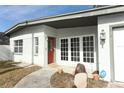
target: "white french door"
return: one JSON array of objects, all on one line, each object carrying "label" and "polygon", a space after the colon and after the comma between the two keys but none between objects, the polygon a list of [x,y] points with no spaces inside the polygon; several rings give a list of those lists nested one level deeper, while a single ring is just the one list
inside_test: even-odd
[{"label": "white french door", "polygon": [[95,50],[94,52],[95,48],[95,39],[94,35],[85,35],[85,36],[69,37],[65,38],[61,38],[60,40],[60,44],[61,54],[60,52],[61,56],[61,61],[66,61],[79,62],[90,63],[94,63],[95,61]]}]

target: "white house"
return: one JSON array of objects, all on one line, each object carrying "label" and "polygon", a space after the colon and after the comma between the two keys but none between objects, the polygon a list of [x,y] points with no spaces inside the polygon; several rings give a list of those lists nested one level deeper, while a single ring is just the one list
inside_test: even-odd
[{"label": "white house", "polygon": [[48,18],[32,20],[20,23],[19,23],[5,32],[5,34],[10,36],[10,42],[11,50],[13,53],[13,57],[14,61],[26,62],[28,63],[37,64],[43,66],[47,65],[51,63],[55,63],[61,65],[75,66],[77,63],[81,63],[85,65],[87,70],[91,72],[98,70],[100,72],[104,70],[106,73],[104,80],[111,81],[117,81],[124,82],[124,48],[124,6],[123,6],[117,5],[119,6],[107,6],[85,10],[78,12],[70,13],[56,16],[48,17]]}]

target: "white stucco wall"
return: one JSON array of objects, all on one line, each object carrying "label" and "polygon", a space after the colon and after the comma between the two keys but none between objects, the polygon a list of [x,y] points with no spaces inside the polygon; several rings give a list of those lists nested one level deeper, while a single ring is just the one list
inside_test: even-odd
[{"label": "white stucco wall", "polygon": [[[45,27],[41,25],[37,25],[39,26],[33,26],[24,28],[19,31],[15,32],[16,33],[11,34],[10,38],[10,42],[11,50],[14,54],[14,46],[13,48],[14,44],[14,40],[23,39],[23,53],[21,55],[15,54],[14,55],[14,61],[24,62],[32,64],[33,63],[43,66],[45,64],[44,60],[45,62],[44,53],[45,48],[44,44],[45,46],[44,42],[45,44],[44,40],[45,38],[44,29]],[[39,51],[38,55],[35,55],[34,52],[34,48],[32,53],[32,51],[34,39],[34,37],[39,37]]]},{"label": "white stucco wall", "polygon": [[[62,62],[60,59],[60,51],[59,42],[60,38],[67,37],[79,36],[86,35],[95,35],[95,49],[96,59],[95,63],[91,64],[90,63],[86,64],[85,64],[88,69],[90,64],[90,69],[92,66],[92,70],[96,70],[96,65],[98,65],[97,56],[98,55],[97,52],[98,45],[97,44],[97,26],[80,27],[69,28],[57,29],[48,26],[40,25],[38,26],[33,26],[24,28],[19,31],[16,32],[11,35],[10,44],[12,52],[13,52],[14,40],[23,39],[24,44],[23,45],[23,53],[22,55],[18,55],[14,54],[14,61],[19,61],[23,62],[32,63],[32,62],[39,65],[44,66],[48,64],[48,41],[47,43],[48,37],[55,37],[56,39],[56,47],[55,58],[54,62],[59,64],[61,65],[76,66],[77,63],[73,62]],[[34,55],[32,52],[33,44],[32,42],[34,42],[32,38],[33,37],[39,37],[39,53],[38,55]],[[34,49],[33,50],[34,52]]]},{"label": "white stucco wall", "polygon": [[[61,65],[74,66],[78,65],[77,64],[77,63],[81,63],[85,64],[86,68],[87,68],[88,72],[91,72],[97,69],[97,64],[98,66],[97,59],[98,48],[97,45],[98,47],[97,42],[97,26],[88,26],[86,27],[79,27],[69,28],[57,29],[57,40],[56,47],[57,45],[56,52],[56,62]],[[59,41],[60,42],[59,40],[62,38],[71,37],[79,36],[83,36],[84,35],[94,35],[95,37],[95,53],[96,59],[95,63],[91,63],[77,62],[73,62],[69,60],[70,61],[61,61],[60,45]],[[70,53],[70,50],[69,51]]]},{"label": "white stucco wall", "polygon": [[[24,62],[32,64],[33,63],[39,65],[44,66],[48,64],[47,59],[48,59],[47,54],[48,50],[47,52],[47,40],[48,36],[52,37],[56,37],[56,32],[54,28],[48,26],[42,25],[38,25],[36,26],[32,26],[24,28],[10,35],[10,40],[11,52],[15,55],[13,56],[14,60],[15,61],[20,62]],[[23,39],[23,53],[19,55],[20,54],[14,54],[14,44],[14,40],[20,40],[18,39]],[[34,44],[34,37],[39,37],[39,51],[38,55],[35,55],[34,52],[34,47],[33,42]]]},{"label": "white stucco wall", "polygon": [[[31,56],[32,58],[32,54],[31,50],[32,52],[31,46],[32,48],[32,38],[31,40],[32,36],[33,35],[29,34],[20,35],[22,34],[19,35],[15,37],[11,37],[10,40],[11,51],[13,52],[14,56],[13,55],[13,60],[17,62],[22,62],[31,63],[32,61]],[[14,40],[20,40],[18,39],[23,39],[23,53],[19,55],[20,54],[14,54],[14,46],[13,48],[14,44]]]},{"label": "white stucco wall", "polygon": [[[77,63],[75,62],[69,61],[65,62],[60,60],[61,56],[60,53],[61,55],[60,50],[60,45],[59,47],[60,43],[60,38],[68,37],[72,37],[86,35],[94,35],[95,37],[95,60],[96,58],[95,63],[89,63],[79,62],[85,64],[86,68],[90,71],[88,72],[91,72],[95,70],[99,68],[97,68],[98,64],[98,58],[97,60],[98,51],[98,46],[97,41],[98,43],[97,39],[98,41],[97,36],[97,26],[93,26],[81,27],[65,28],[60,29],[56,29],[48,26],[44,26],[45,40],[45,53],[44,51],[45,59],[46,63],[45,61],[46,65],[48,61],[48,53],[47,55],[48,51],[46,50],[48,50],[47,46],[48,42],[47,41],[48,37],[55,37],[56,39],[56,45],[55,52],[56,50],[55,55],[54,63],[56,63],[60,65],[72,66],[76,66],[78,62]],[[70,53],[70,50],[69,51]]]},{"label": "white stucco wall", "polygon": [[[45,48],[44,52],[45,64],[46,62],[45,66],[48,65],[48,37],[52,37],[56,38],[57,36],[57,32],[55,28],[48,26],[45,25],[44,27],[45,39],[44,41],[45,43],[44,42]],[[54,59],[54,63],[56,63],[56,49],[55,47]]]},{"label": "white stucco wall", "polygon": [[[99,58],[99,62],[98,60],[99,64],[99,70],[102,71],[100,70],[105,70],[107,73],[107,75],[104,79],[108,81],[111,81],[113,77],[112,76],[113,70],[112,72],[113,65],[112,67],[112,62],[110,62],[110,55],[111,57],[110,52],[110,43],[113,41],[110,41],[110,36],[111,38],[110,33],[110,26],[113,25],[123,24],[124,22],[124,13],[117,13],[119,14],[114,14],[103,16],[98,17],[98,42],[99,54],[98,52],[99,56],[98,54]],[[106,38],[105,43],[102,49],[102,46],[100,44],[100,34],[102,30],[104,30],[106,35]]]}]

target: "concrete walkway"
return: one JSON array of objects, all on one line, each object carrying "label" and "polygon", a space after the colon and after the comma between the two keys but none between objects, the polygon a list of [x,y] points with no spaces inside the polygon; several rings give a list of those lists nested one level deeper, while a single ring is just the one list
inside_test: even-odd
[{"label": "concrete walkway", "polygon": [[109,88],[124,88],[124,83],[116,82],[109,82],[108,86],[106,87]]},{"label": "concrete walkway", "polygon": [[48,67],[45,68],[43,68],[37,71],[30,74],[25,77],[15,85],[15,88],[49,88],[50,86],[50,79],[51,75],[55,73],[57,71]]},{"label": "concrete walkway", "polygon": [[66,72],[73,74],[74,70],[74,68],[70,67],[63,66],[63,67],[56,64],[52,64],[48,65],[48,66],[43,68],[28,75],[18,82],[15,86],[15,88],[49,88],[50,86],[50,77],[57,71],[61,69],[63,69],[65,73]]}]

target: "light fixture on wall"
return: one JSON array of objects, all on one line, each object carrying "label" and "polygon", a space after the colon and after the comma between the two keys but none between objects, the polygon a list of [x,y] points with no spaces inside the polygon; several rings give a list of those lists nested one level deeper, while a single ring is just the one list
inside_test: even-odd
[{"label": "light fixture on wall", "polygon": [[101,30],[100,37],[100,44],[102,45],[102,49],[104,44],[105,44],[106,36],[106,35],[104,30]]}]

